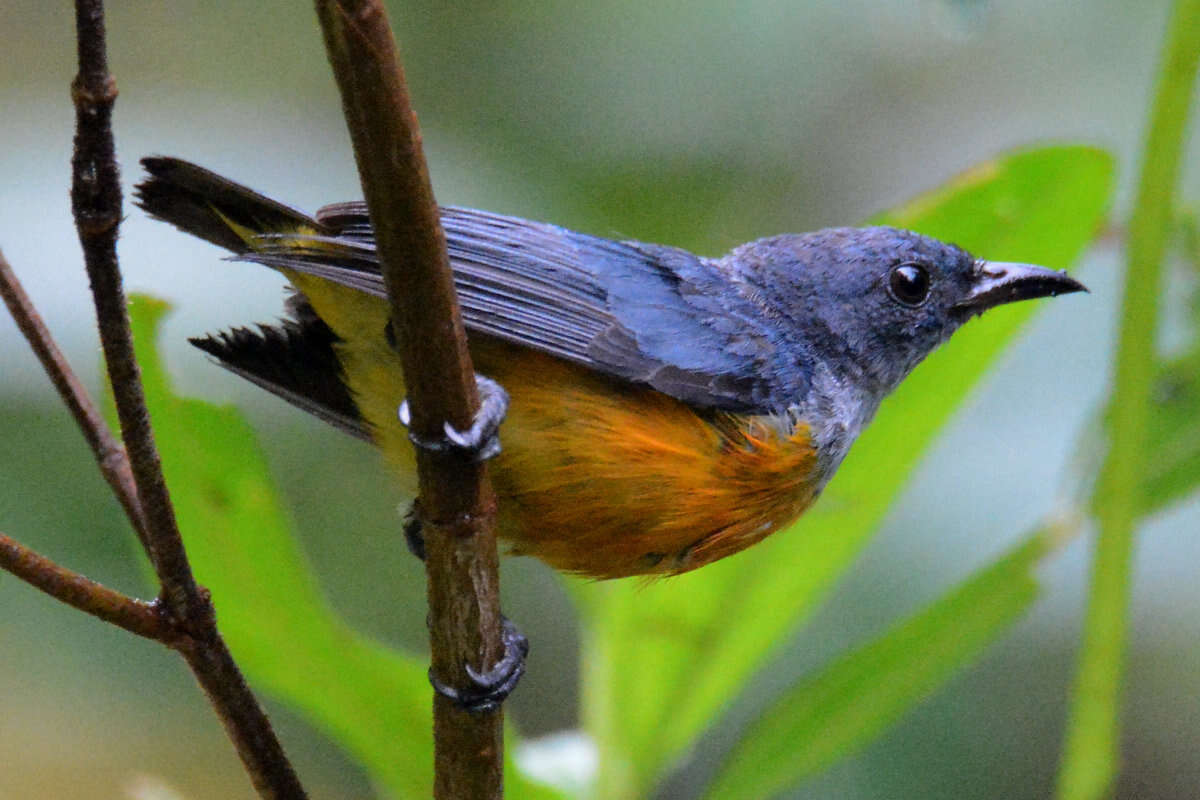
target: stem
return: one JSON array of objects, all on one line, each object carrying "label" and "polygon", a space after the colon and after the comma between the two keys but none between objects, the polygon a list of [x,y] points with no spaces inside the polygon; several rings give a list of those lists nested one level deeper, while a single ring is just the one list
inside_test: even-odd
[{"label": "stem", "polygon": [[[430,439],[440,438],[444,421],[466,430],[479,405],[440,222],[421,145],[421,137],[383,5],[377,0],[317,0],[316,7],[337,82],[376,239],[391,308],[391,319],[412,413],[412,431]],[[418,450],[417,459],[428,584],[432,671],[445,685],[467,688],[465,664],[484,672],[501,658],[497,563],[494,529],[495,503],[484,465]],[[502,791],[502,711],[469,715],[438,694],[434,697],[435,797],[444,799],[499,798]]]},{"label": "stem", "polygon": [[155,445],[134,352],[116,251],[122,201],[111,126],[112,109],[117,95],[116,84],[107,67],[103,9],[101,0],[76,0],[79,62],[79,72],[71,87],[76,109],[75,150],[73,160],[72,206],[96,308],[100,337],[122,431],[147,528],[148,554],[158,576],[169,612],[180,618],[202,617],[205,602],[189,569]]},{"label": "stem", "polygon": [[1200,0],[1177,0],[1173,9],[1145,149],[1136,205],[1130,222],[1123,311],[1116,361],[1110,419],[1110,448],[1097,485],[1093,504],[1099,528],[1084,635],[1056,795],[1063,800],[1086,800],[1107,796],[1117,771],[1120,695],[1127,635],[1129,592],[1134,530],[1141,501],[1143,476],[1147,468],[1146,435],[1151,399],[1151,384],[1157,361],[1154,356],[1163,260],[1166,249],[1190,102],[1200,53]]},{"label": "stem", "polygon": [[145,526],[144,545],[160,581],[163,610],[173,627],[172,638],[164,641],[184,655],[227,730],[259,794],[265,798],[306,798],[305,794],[264,713],[244,681],[217,630],[209,594],[197,584],[189,564],[161,468],[134,353],[115,244],[123,209],[110,118],[117,93],[114,79],[108,72],[102,0],[76,0],[79,72],[71,87],[76,109],[76,132],[73,162],[72,205],[96,308],[101,342]]},{"label": "stem", "polygon": [[62,602],[140,636],[165,642],[173,641],[174,630],[157,605],[132,598],[61,566],[0,533],[0,567],[38,589]]},{"label": "stem", "polygon": [[97,461],[98,466],[123,508],[144,547],[148,541],[130,465],[123,446],[113,435],[65,357],[57,345],[2,252],[0,252],[0,293],[14,320],[80,428]]}]

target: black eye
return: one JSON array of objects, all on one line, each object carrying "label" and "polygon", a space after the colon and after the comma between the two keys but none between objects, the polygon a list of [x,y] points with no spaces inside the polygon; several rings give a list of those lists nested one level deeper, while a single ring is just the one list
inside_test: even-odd
[{"label": "black eye", "polygon": [[910,263],[897,266],[891,272],[889,276],[889,292],[894,299],[906,306],[916,307],[925,302],[929,295],[931,282],[927,270],[922,266]]}]

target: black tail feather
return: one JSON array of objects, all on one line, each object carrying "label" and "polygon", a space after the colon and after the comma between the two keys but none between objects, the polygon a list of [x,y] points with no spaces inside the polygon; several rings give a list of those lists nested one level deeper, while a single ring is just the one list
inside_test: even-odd
[{"label": "black tail feather", "polygon": [[317,317],[305,303],[293,301],[290,305],[298,318],[282,320],[278,325],[258,325],[258,330],[236,328],[206,337],[189,339],[192,344],[218,359],[221,365],[324,421],[359,438],[370,441],[370,433],[344,380],[334,347],[339,340],[329,327]]},{"label": "black tail feather", "polygon": [[182,230],[236,253],[245,253],[249,248],[244,238],[230,226],[230,222],[256,233],[291,232],[299,229],[327,234],[326,227],[308,215],[268,198],[192,163],[176,158],[154,156],[145,158],[140,162],[150,176],[135,187],[135,202],[150,215],[170,223]]}]

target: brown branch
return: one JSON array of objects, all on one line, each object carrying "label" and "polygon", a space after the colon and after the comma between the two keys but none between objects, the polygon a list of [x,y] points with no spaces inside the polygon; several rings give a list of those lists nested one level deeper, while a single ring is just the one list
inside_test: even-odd
[{"label": "brown branch", "polygon": [[258,793],[265,798],[305,798],[305,794],[264,713],[244,681],[217,630],[209,594],[196,583],[185,552],[156,449],[134,351],[116,250],[116,239],[121,216],[121,195],[110,121],[117,88],[108,70],[102,0],[76,0],[79,72],[71,88],[76,110],[76,134],[73,160],[72,207],[95,303],[101,342],[145,526],[146,549],[161,585],[161,601],[175,631],[169,644],[182,652],[229,733]]},{"label": "brown branch", "polygon": [[259,796],[265,800],[305,800],[307,795],[276,736],[269,720],[244,678],[230,651],[217,630],[212,616],[204,630],[207,635],[200,638],[185,637],[169,644],[182,654],[215,710],[236,750]]},{"label": "brown branch", "polygon": [[0,567],[54,598],[73,607],[140,636],[169,643],[174,637],[172,626],[156,605],[130,597],[59,565],[0,532]]},{"label": "brown branch", "polygon": [[111,432],[85,389],[46,327],[4,255],[0,251],[0,294],[18,327],[29,343],[62,400],[75,419],[94,455],[103,476],[112,489],[144,546],[147,541],[136,488],[124,448]]},{"label": "brown branch", "polygon": [[[231,654],[216,632],[214,621],[210,617],[206,639],[195,639],[184,626],[170,617],[158,602],[149,603],[123,594],[62,566],[0,533],[0,568],[65,604],[140,636],[160,642],[182,654],[214,706],[248,769],[254,764],[251,776],[262,798],[305,798],[279,745],[260,740],[264,728],[245,725],[244,720],[262,715]],[[265,731],[273,739],[268,722]]]},{"label": "brown branch", "polygon": [[76,134],[73,161],[72,206],[96,309],[101,340],[122,432],[147,527],[148,554],[162,586],[166,605],[173,615],[181,619],[203,617],[204,599],[189,569],[155,445],[135,357],[116,251],[117,233],[122,214],[122,201],[110,119],[117,94],[116,84],[107,67],[102,1],[98,0],[77,0],[76,13],[80,70],[71,88],[76,110]]},{"label": "brown branch", "polygon": [[[379,0],[316,0],[330,62],[336,78],[379,251],[415,434],[434,440],[440,437],[444,420],[461,430],[468,428],[479,404],[439,218],[421,145],[421,137],[383,5]],[[484,466],[418,449],[417,460],[427,569],[433,675],[452,688],[469,687],[464,665],[482,672],[493,666],[502,655],[494,522],[495,502]],[[435,798],[500,798],[502,789],[502,712],[466,714],[441,695],[434,694]]]}]

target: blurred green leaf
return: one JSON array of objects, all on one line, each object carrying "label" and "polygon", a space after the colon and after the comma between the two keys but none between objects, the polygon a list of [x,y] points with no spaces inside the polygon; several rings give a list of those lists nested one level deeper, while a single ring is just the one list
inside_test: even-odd
[{"label": "blurred green leaf", "polygon": [[[1189,301],[1193,341],[1189,352],[1160,366],[1152,383],[1151,398],[1152,408],[1147,431],[1147,450],[1155,455],[1146,466],[1143,479],[1142,514],[1151,514],[1191,493],[1200,483],[1200,285],[1193,285]],[[1194,213],[1181,214],[1178,227],[1181,250],[1196,279],[1200,279],[1200,223]]]},{"label": "blurred green leaf", "polygon": [[1147,426],[1147,450],[1155,455],[1146,465],[1143,475],[1142,514],[1150,514],[1191,494],[1200,484],[1200,349],[1186,357],[1170,362],[1160,369],[1153,382],[1153,411]]},{"label": "blurred green leaf", "polygon": [[[1182,211],[1179,218],[1179,238],[1184,257],[1196,275],[1200,277],[1200,216],[1194,211]],[[1193,304],[1192,311],[1194,321],[1200,321],[1200,308]],[[1200,300],[1200,292],[1193,292],[1193,301]]]},{"label": "blurred green leaf", "polygon": [[844,656],[784,694],[747,730],[708,789],[706,797],[723,800],[762,800],[811,775],[862,746],[976,657],[1029,607],[1038,592],[1031,570],[1049,550],[1047,537],[1039,532],[936,602],[868,644]]},{"label": "blurred green leaf", "polygon": [[[599,748],[601,768],[596,795],[608,798],[643,797],[670,762],[686,750],[780,642],[791,635],[867,541],[927,447],[974,384],[1036,307],[1031,303],[997,309],[971,325],[914,372],[882,408],[818,503],[798,524],[746,552],[687,575],[646,585],[624,582],[571,584],[584,616],[584,719]],[[957,243],[987,258],[1038,263],[1063,269],[1079,255],[1101,223],[1112,187],[1113,160],[1105,152],[1090,147],[1060,146],[1017,152],[977,166],[946,185],[875,221],[912,228]]]},{"label": "blurred green leaf", "polygon": [[[429,797],[432,785],[431,693],[424,664],[416,658],[398,653],[349,629],[327,604],[312,570],[297,545],[252,429],[237,410],[177,396],[172,390],[155,346],[159,322],[169,308],[161,301],[137,295],[129,305],[147,399],[179,523],[197,579],[212,592],[221,631],[250,682],[293,705],[355,757],[391,797]],[[507,773],[511,797],[551,799],[562,795],[526,781],[510,763]]]},{"label": "blurred green leaf", "polygon": [[1118,768],[1119,710],[1127,634],[1133,537],[1138,517],[1146,508],[1145,472],[1152,462],[1150,444],[1152,387],[1156,366],[1155,351],[1162,273],[1197,67],[1200,62],[1200,0],[1176,0],[1167,29],[1160,72],[1143,150],[1143,165],[1129,231],[1122,314],[1115,362],[1112,399],[1107,419],[1109,448],[1097,482],[1093,505],[1098,531],[1083,639],[1057,788],[1061,800],[1091,800],[1109,795]]},{"label": "blurred green leaf", "polygon": [[[1151,398],[1153,410],[1148,423],[1148,451],[1156,455],[1146,466],[1143,483],[1142,514],[1150,514],[1189,495],[1200,483],[1200,285],[1193,285],[1189,307],[1191,319],[1193,342],[1188,354],[1162,365],[1153,379]],[[1194,213],[1180,214],[1179,237],[1184,259],[1191,268],[1196,279],[1200,279],[1200,221]]]}]

